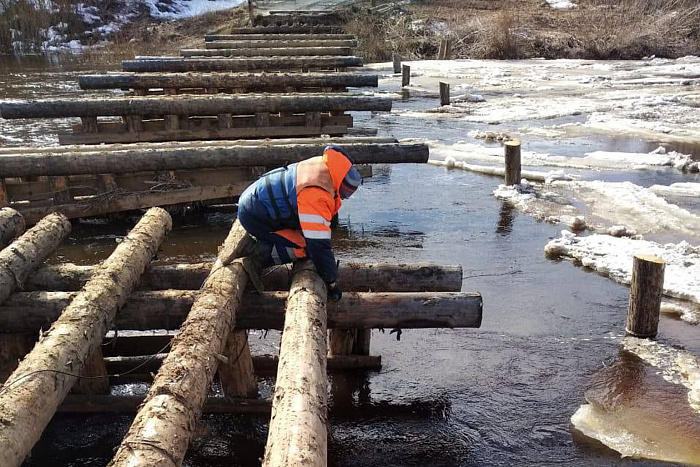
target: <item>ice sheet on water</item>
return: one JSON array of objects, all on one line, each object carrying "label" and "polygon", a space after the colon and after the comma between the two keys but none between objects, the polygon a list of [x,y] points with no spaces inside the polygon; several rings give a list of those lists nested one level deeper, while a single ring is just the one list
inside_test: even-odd
[{"label": "ice sheet on water", "polygon": [[653,185],[648,189],[659,196],[670,197],[695,197],[700,198],[700,183],[684,182],[679,182],[667,186],[665,185]]},{"label": "ice sheet on water", "polygon": [[677,244],[662,244],[644,240],[625,237],[619,238],[601,234],[595,234],[581,237],[575,236],[568,232],[562,232],[562,236],[549,242],[545,247],[545,253],[551,257],[563,257],[574,260],[581,265],[617,282],[629,284],[631,280],[634,254],[646,254],[662,258],[666,262],[664,286],[664,295],[700,304],[700,247],[695,247],[684,241]]}]

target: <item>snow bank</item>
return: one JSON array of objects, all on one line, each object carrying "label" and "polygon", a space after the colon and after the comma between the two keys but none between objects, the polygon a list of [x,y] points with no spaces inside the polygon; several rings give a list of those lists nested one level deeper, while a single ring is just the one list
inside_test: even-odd
[{"label": "snow bank", "polygon": [[552,9],[563,10],[575,9],[578,5],[574,3],[569,0],[546,0],[548,4]]},{"label": "snow bank", "polygon": [[626,285],[631,282],[633,259],[634,254],[646,254],[662,258],[666,263],[664,287],[664,295],[700,304],[700,247],[694,247],[684,241],[677,244],[668,244],[662,245],[654,242],[623,237],[619,238],[598,234],[582,237],[576,236],[567,231],[563,231],[561,238],[551,240],[545,247],[545,253],[550,257],[564,257],[575,261],[585,267],[594,270],[601,275]]},{"label": "snow bank", "polygon": [[685,182],[683,183],[678,182],[667,186],[663,185],[653,185],[648,189],[657,195],[669,197],[695,197],[700,198],[700,183]]},{"label": "snow bank", "polygon": [[225,10],[234,8],[245,2],[245,0],[175,0],[169,8],[164,8],[163,4],[158,0],[146,0],[146,4],[150,7],[150,16],[156,19],[165,19],[170,20],[187,18],[200,15],[211,12]]}]

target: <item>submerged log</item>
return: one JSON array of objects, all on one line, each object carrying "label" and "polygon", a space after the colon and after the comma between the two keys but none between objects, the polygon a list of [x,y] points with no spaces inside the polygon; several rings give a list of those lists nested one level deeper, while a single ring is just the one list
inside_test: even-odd
[{"label": "submerged log", "polygon": [[155,115],[190,115],[202,116],[229,113],[235,115],[251,115],[262,112],[271,113],[287,112],[300,113],[311,111],[391,111],[392,101],[388,98],[359,95],[322,93],[301,93],[299,94],[224,95],[208,96],[150,96],[106,98],[70,98],[24,101],[0,102],[0,115],[5,119],[28,118],[56,118],[98,116]]},{"label": "submerged log", "polygon": [[[462,266],[440,265],[429,263],[394,264],[390,263],[340,263],[339,272],[345,291],[371,292],[455,292],[461,290],[462,280]],[[185,263],[159,266],[148,266],[138,286],[144,290],[165,290],[169,289],[190,290],[198,290],[201,286],[211,270],[212,263]],[[31,275],[23,285],[23,291],[79,291],[95,270],[95,266],[64,263],[44,266]],[[266,291],[283,291],[288,289],[290,284],[289,269],[285,266],[276,266],[265,271],[261,278]]]},{"label": "submerged log", "polygon": [[179,52],[182,57],[258,57],[307,56],[349,56],[353,54],[353,49],[349,47],[303,47],[299,46],[290,48],[235,48],[225,49],[221,48],[215,49],[183,49]]},{"label": "submerged log", "polygon": [[[286,163],[298,162],[321,154],[326,144],[269,145],[262,141],[259,146],[219,146],[214,143],[210,146],[187,148],[161,148],[150,149],[146,146],[132,150],[105,151],[98,147],[94,152],[56,153],[27,153],[0,156],[0,177],[11,177],[94,174],[109,173],[117,174],[126,173],[231,167],[252,167],[263,166],[278,167]],[[371,163],[426,163],[429,155],[428,145],[417,143],[388,144],[343,144],[343,148],[351,155],[356,164]]]},{"label": "submerged log", "polygon": [[306,32],[296,33],[263,33],[260,29],[254,28],[248,33],[244,33],[221,35],[205,35],[205,43],[224,41],[273,41],[312,40],[356,40],[356,36],[351,34],[335,33]]},{"label": "submerged log", "polygon": [[[160,465],[181,465],[197,424],[198,419],[210,388],[227,340],[232,331],[248,277],[242,261],[236,260],[226,266],[217,259],[180,332],[174,340],[170,351],[162,365],[140,410],[109,466]],[[224,247],[233,250],[232,257],[239,257],[241,252],[253,242],[237,220],[224,243]]]},{"label": "submerged log", "polygon": [[251,48],[281,48],[304,47],[357,47],[357,40],[353,39],[314,39],[315,36],[309,36],[308,38],[292,40],[284,40],[276,39],[274,37],[263,40],[241,40],[215,41],[205,42],[205,49],[228,49]]},{"label": "submerged log", "polygon": [[166,88],[178,89],[195,88],[214,88],[221,89],[244,88],[247,92],[262,91],[273,89],[281,89],[286,91],[286,87],[299,88],[318,88],[329,87],[333,88],[352,87],[378,87],[378,75],[344,72],[342,73],[191,73],[160,73],[156,74],[146,73],[116,73],[93,75],[84,75],[79,77],[79,84],[82,89],[143,89]]},{"label": "submerged log", "polygon": [[23,233],[26,227],[25,220],[19,212],[11,208],[5,207],[0,210],[0,249],[5,248],[10,242]]},{"label": "submerged log", "polygon": [[[109,374],[120,374],[125,373],[137,368],[140,374],[149,373],[154,373],[158,371],[167,355],[166,353],[152,355],[106,357],[104,361]],[[369,356],[352,355],[348,356],[337,356],[328,358],[328,371],[363,370],[377,370],[381,369],[381,356]],[[259,355],[252,357],[253,366],[256,373],[276,373],[279,365],[279,357],[275,355]]]},{"label": "submerged log", "polygon": [[53,213],[45,217],[35,226],[26,232],[14,241],[6,248],[0,251],[0,303],[4,302],[16,288],[21,288],[22,284],[34,270],[38,268],[41,264],[58,246],[71,230],[71,224],[65,216]]},{"label": "submerged log", "polygon": [[[141,395],[126,395],[86,396],[68,395],[58,409],[58,413],[136,413],[144,401],[145,397]],[[264,399],[246,399],[211,396],[206,399],[202,411],[206,413],[241,414],[269,414],[271,410],[271,401]],[[172,464],[157,464],[159,465],[174,465]],[[149,464],[139,464],[144,466]]]},{"label": "submerged log", "polygon": [[[416,293],[373,293],[347,292],[340,302],[329,305],[329,328],[472,328],[481,326],[482,300],[480,294],[457,292]],[[132,294],[116,318],[116,329],[131,330],[178,329],[186,317],[194,301],[197,291],[167,290],[169,291],[136,292]],[[32,333],[48,327],[60,314],[77,292],[16,292],[0,308],[0,333]],[[287,293],[281,292],[265,292],[261,295],[249,294],[245,296],[246,306],[237,313],[236,329],[282,329],[284,317],[283,311]]]},{"label": "submerged log", "polygon": [[273,398],[272,413],[263,463],[263,467],[285,467],[312,466],[325,467],[327,463],[327,400],[328,396],[327,361],[327,312],[326,308],[327,292],[325,284],[308,261],[295,263],[292,281],[286,308],[284,328],[281,341],[279,363]]},{"label": "submerged log", "polygon": [[162,209],[154,208],[146,213],[138,224],[118,246],[109,258],[64,311],[61,316],[41,338],[32,351],[28,354],[8,380],[0,397],[0,418],[3,422],[0,426],[0,466],[19,466],[38,439],[59,405],[75,382],[86,361],[95,350],[99,348],[108,327],[113,320],[117,310],[124,302],[171,227],[171,217]]},{"label": "submerged log", "polygon": [[179,72],[202,71],[276,71],[287,71],[291,69],[329,69],[353,67],[360,67],[364,64],[362,58],[351,56],[340,56],[338,57],[274,57],[214,58],[191,59],[183,58],[159,58],[124,61],[122,65],[124,71],[139,72]]}]

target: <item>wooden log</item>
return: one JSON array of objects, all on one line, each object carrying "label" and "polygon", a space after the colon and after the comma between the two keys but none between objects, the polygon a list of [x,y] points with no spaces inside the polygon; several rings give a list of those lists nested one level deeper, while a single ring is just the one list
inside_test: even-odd
[{"label": "wooden log", "polygon": [[508,141],[504,143],[505,153],[505,184],[509,186],[512,185],[517,185],[521,183],[521,143],[518,141]]},{"label": "wooden log", "polygon": [[304,74],[294,73],[138,73],[115,73],[95,75],[84,75],[79,77],[79,84],[82,89],[136,89],[175,88],[179,89],[194,88],[206,88],[215,87],[225,89],[236,87],[243,87],[248,92],[284,89],[289,86],[297,88],[315,88],[330,87],[334,88],[351,87],[378,87],[378,75],[359,73],[347,72],[345,73],[308,73]]},{"label": "wooden log", "polygon": [[76,382],[71,389],[71,392],[75,394],[109,394],[109,389],[110,383],[105,362],[101,348],[97,347],[87,359],[83,368],[80,373],[81,377]]},{"label": "wooden log", "polygon": [[[374,144],[398,143],[397,139],[392,137],[383,137],[353,136],[351,137],[337,137],[295,138],[277,139],[264,142],[265,146],[283,146],[291,144],[312,144],[325,145],[334,144],[338,145],[355,143]],[[0,155],[6,155],[50,153],[52,154],[76,152],[96,152],[96,147],[81,145],[68,146],[14,147],[10,148],[0,147]],[[209,147],[213,144],[208,141],[190,141],[184,142],[145,143],[137,144],[113,144],[101,146],[100,150],[107,152],[112,151],[130,149],[153,149]],[[220,141],[215,144],[220,147],[259,146],[263,143],[258,139],[248,140],[240,140]]]},{"label": "wooden log", "polygon": [[410,66],[406,65],[402,65],[402,87],[406,87],[410,85]]},{"label": "wooden log", "polygon": [[203,58],[199,59],[177,58],[172,59],[160,58],[123,61],[123,71],[136,72],[201,72],[228,71],[233,72],[256,71],[286,71],[296,69],[334,69],[342,67],[361,67],[363,63],[362,58],[350,56],[328,57],[257,57],[235,58]]},{"label": "wooden log", "polygon": [[[94,413],[136,413],[144,401],[144,396],[136,395],[83,396],[69,395],[58,408],[58,413],[77,413],[81,414]],[[271,401],[264,399],[236,399],[213,396],[207,398],[203,407],[203,412],[210,413],[264,414],[269,414],[271,409]]]},{"label": "wooden log", "polygon": [[215,41],[205,42],[205,49],[228,49],[251,48],[267,48],[320,47],[336,47],[353,48],[358,46],[357,40],[353,39],[314,39],[315,36],[307,36],[309,38],[293,40],[282,40],[271,38],[263,40],[241,40]]},{"label": "wooden log", "polygon": [[295,263],[292,281],[286,308],[284,330],[281,343],[278,371],[273,398],[272,413],[263,463],[263,467],[292,466],[312,466],[325,467],[327,463],[327,403],[328,383],[326,366],[327,342],[326,331],[327,327],[326,286],[308,261]]},{"label": "wooden log", "polygon": [[440,98],[440,105],[443,106],[450,105],[450,88],[449,83],[444,82],[440,82],[439,84]]},{"label": "wooden log", "polygon": [[626,333],[631,336],[642,338],[654,338],[657,334],[664,280],[665,261],[660,258],[648,255],[634,254],[632,277],[628,310],[626,324]]},{"label": "wooden log", "polygon": [[12,293],[16,289],[21,288],[22,284],[29,276],[58,246],[71,230],[71,224],[65,216],[53,213],[46,216],[32,228],[27,231],[0,252],[0,303],[4,302]]},{"label": "wooden log", "polygon": [[[54,154],[44,152],[35,154],[28,153],[0,156],[0,175],[10,177],[24,176],[93,174],[100,173],[125,173],[230,167],[280,166],[284,164],[298,162],[322,153],[325,144],[303,144],[278,145],[260,142],[260,146],[218,146],[213,144],[209,146],[189,148],[163,148],[126,150],[65,153],[58,152]],[[372,163],[427,163],[429,152],[427,145],[418,143],[384,144],[349,144],[343,144],[344,149],[350,153],[357,164]]]},{"label": "wooden log", "polygon": [[400,57],[397,53],[393,53],[392,55],[393,69],[394,74],[398,74],[402,72],[401,58]]},{"label": "wooden log", "polygon": [[27,223],[31,225],[52,212],[58,212],[70,219],[98,216],[116,212],[128,211],[153,207],[226,198],[240,195],[250,182],[238,182],[232,185],[192,187],[159,192],[158,191],[150,192],[146,191],[116,196],[107,203],[97,201],[93,203],[89,201],[56,206],[19,208]]},{"label": "wooden log", "polygon": [[254,365],[249,346],[247,332],[244,330],[232,330],[226,342],[223,355],[227,358],[219,364],[218,374],[222,389],[225,397],[256,397],[258,393],[257,383],[254,371]]},{"label": "wooden log", "polygon": [[[340,302],[329,305],[329,328],[478,328],[481,322],[482,310],[482,300],[480,294],[457,292],[408,293],[383,292],[378,293],[346,292]],[[116,318],[116,329],[134,330],[178,329],[192,306],[197,291],[167,290],[165,291],[134,292]],[[16,292],[0,308],[0,333],[33,333],[46,328],[56,319],[77,292]],[[282,329],[284,316],[282,310],[287,294],[283,292],[265,292],[261,295],[247,294],[245,298],[246,307],[238,312],[236,329]]]},{"label": "wooden log", "polygon": [[253,26],[282,26],[301,25],[309,27],[324,26],[330,26],[339,27],[343,21],[337,14],[299,14],[295,12],[288,14],[276,14],[258,15],[253,18]]},{"label": "wooden log", "polygon": [[0,208],[0,249],[5,248],[10,242],[23,233],[26,227],[25,220],[18,211],[8,207]]},{"label": "wooden log", "polygon": [[388,98],[341,93],[337,94],[321,93],[301,93],[280,95],[251,95],[183,96],[155,96],[120,98],[73,98],[26,101],[17,101],[0,103],[0,112],[3,118],[9,119],[24,118],[57,118],[78,117],[86,115],[96,116],[149,115],[215,115],[221,113],[230,113],[236,115],[252,115],[258,112],[276,113],[281,112],[330,111],[336,110],[349,111],[391,111],[392,100]]},{"label": "wooden log", "polygon": [[22,358],[31,350],[37,339],[37,333],[29,334],[6,334],[0,335],[0,383],[4,383],[10,375],[14,372]]},{"label": "wooden log", "polygon": [[[294,25],[292,26],[268,26],[246,27],[236,27],[228,29],[232,35],[267,35],[290,34],[342,34],[343,28],[335,26],[327,26],[319,25],[315,26],[301,25]],[[205,35],[205,40],[209,37],[227,37],[219,35]]]},{"label": "wooden log", "polygon": [[440,43],[438,55],[438,60],[449,60],[451,57],[451,40],[447,38],[443,38]]},{"label": "wooden log", "polygon": [[205,42],[236,41],[281,41],[304,40],[356,40],[356,36],[351,34],[335,33],[322,33],[321,31],[307,32],[308,28],[302,28],[306,31],[299,33],[276,33],[264,32],[262,28],[253,28],[244,33],[221,35],[204,35]]},{"label": "wooden log", "polygon": [[124,302],[171,227],[170,216],[161,209],[155,208],[148,211],[137,225],[117,247],[110,257],[65,310],[61,316],[43,336],[10,377],[0,396],[0,416],[4,422],[0,426],[0,466],[19,466],[38,439],[59,405],[75,382],[87,359],[100,345],[109,324],[113,321],[117,310]]},{"label": "wooden log", "polygon": [[[421,262],[419,263],[340,263],[339,274],[345,291],[370,292],[455,292],[461,290],[462,280],[462,266],[440,265],[432,263]],[[165,290],[169,289],[190,290],[199,290],[211,269],[212,263],[185,263],[168,265],[148,266],[138,286],[143,290]],[[95,266],[63,263],[55,265],[46,265],[34,272],[23,284],[23,291],[79,291],[95,270]],[[289,270],[285,267],[271,267],[263,273],[261,278],[265,291],[279,291],[288,290],[290,283]]]},{"label": "wooden log", "polygon": [[4,179],[0,178],[0,208],[5,207],[10,204],[10,198],[7,191],[7,187],[6,182]]},{"label": "wooden log", "polygon": [[235,48],[225,49],[221,48],[217,49],[182,49],[179,54],[183,57],[273,57],[296,56],[349,56],[353,55],[353,49],[349,47],[326,47],[303,47],[281,48]]},{"label": "wooden log", "polygon": [[[168,355],[163,363],[145,400],[109,466],[156,465],[181,465],[194,431],[228,338],[232,331],[248,276],[241,260],[236,260],[226,266],[218,259],[210,273]],[[233,250],[232,257],[238,257],[253,241],[237,220],[224,243],[224,247]]]}]

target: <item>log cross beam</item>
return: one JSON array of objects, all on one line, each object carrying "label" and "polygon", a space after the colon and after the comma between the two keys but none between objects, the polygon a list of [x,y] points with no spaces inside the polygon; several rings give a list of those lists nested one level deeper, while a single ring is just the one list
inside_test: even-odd
[{"label": "log cross beam", "polygon": [[153,257],[172,225],[171,219],[167,212],[159,208],[151,208],[136,226],[119,245],[56,321],[12,374],[0,392],[0,464],[4,467],[19,466],[28,454],[77,379],[78,375],[94,351],[99,349],[109,324],[113,322],[118,308],[122,306],[133,289],[148,263]]},{"label": "log cross beam", "polygon": [[[248,278],[242,259],[235,260],[225,267],[220,259],[215,262],[211,272],[197,297],[179,334],[174,340],[168,356],[164,361],[139,412],[111,462],[110,467],[140,465],[178,466],[182,464],[215,374],[223,357]],[[252,240],[240,223],[236,221],[223,245],[220,256],[239,257]],[[235,360],[248,359],[252,378],[252,359],[246,345]],[[241,348],[242,342],[235,342],[234,347]]]}]

